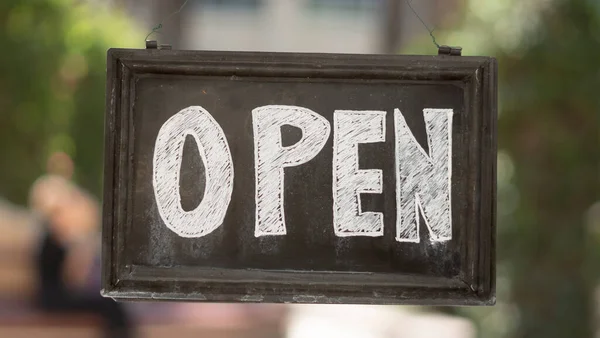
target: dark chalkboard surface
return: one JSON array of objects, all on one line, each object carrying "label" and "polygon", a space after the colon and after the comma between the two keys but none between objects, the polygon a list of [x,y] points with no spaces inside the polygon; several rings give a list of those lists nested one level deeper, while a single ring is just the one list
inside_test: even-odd
[{"label": "dark chalkboard surface", "polygon": [[[275,302],[406,304],[493,304],[495,300],[495,254],[496,62],[492,58],[449,56],[376,56],[260,53],[231,53],[155,50],[109,50],[108,57],[103,244],[103,294],[112,298],[133,299]],[[156,188],[162,178],[156,163],[159,133],[188,107],[201,107],[219,126],[230,153],[230,162],[233,174],[229,202],[223,209],[224,215],[214,230],[193,237],[178,233],[163,210]],[[322,145],[307,162],[284,168],[282,191],[285,233],[258,235],[257,224],[257,169],[257,134],[261,130],[253,109],[276,106],[302,108],[314,112],[331,131],[319,136]],[[377,111],[384,115],[377,127],[384,141],[356,142],[358,170],[381,170],[381,192],[359,193],[360,212],[382,213],[383,230],[376,234],[337,232],[334,226],[334,182],[341,169],[334,174],[334,162],[343,166],[351,159],[334,160],[334,154],[344,141],[341,124],[343,111],[358,112],[360,121],[367,121],[361,111]],[[428,129],[424,109],[450,110],[447,162],[449,184],[421,191],[418,233],[404,234],[397,230],[399,187],[409,189],[398,166],[408,168],[397,156],[399,144],[403,144],[402,131],[417,142],[411,146],[433,156],[436,129]],[[180,214],[197,209],[211,192],[207,185],[207,165],[201,154],[218,142],[211,137],[200,149],[193,135],[184,136],[180,162],[168,170],[178,171]],[[428,197],[442,195],[447,191],[448,232],[438,238],[432,218],[436,211],[435,200],[427,210]],[[265,142],[291,148],[308,136],[292,121],[278,129],[280,140],[266,137]],[[356,133],[369,124],[360,122],[347,133]],[[425,176],[415,176],[416,186],[430,180]],[[276,109],[264,116],[276,116],[281,112]],[[227,194],[223,183],[217,187]],[[205,120],[198,128],[208,128]],[[350,221],[343,226],[359,226]],[[186,229],[196,225],[186,222]]]}]

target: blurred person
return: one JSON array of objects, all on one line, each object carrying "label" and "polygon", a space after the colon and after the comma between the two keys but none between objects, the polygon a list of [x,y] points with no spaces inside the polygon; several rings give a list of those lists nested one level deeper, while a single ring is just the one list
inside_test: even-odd
[{"label": "blurred person", "polygon": [[[132,337],[132,326],[129,316],[122,305],[110,299],[104,298],[97,292],[91,293],[84,290],[99,250],[99,209],[94,200],[65,177],[55,173],[51,173],[38,179],[34,184],[31,191],[31,207],[42,217],[43,233],[34,265],[38,275],[38,289],[36,295],[36,305],[42,310],[54,313],[87,313],[99,315],[104,321],[104,336],[118,338]],[[61,173],[71,173],[63,166],[58,166],[63,169]],[[52,157],[50,163],[58,158]],[[56,167],[55,163],[49,167]]]}]

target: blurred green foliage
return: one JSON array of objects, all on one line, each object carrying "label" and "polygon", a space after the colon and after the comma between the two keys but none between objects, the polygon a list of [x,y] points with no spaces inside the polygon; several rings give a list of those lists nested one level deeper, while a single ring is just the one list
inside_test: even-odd
[{"label": "blurred green foliage", "polygon": [[[498,175],[499,200],[498,221],[498,306],[487,309],[455,309],[455,312],[475,319],[482,337],[594,337],[597,305],[594,291],[600,266],[596,259],[600,243],[590,230],[591,222],[586,216],[594,203],[600,200],[600,0],[471,0],[468,4],[460,27],[450,32],[438,33],[438,41],[463,47],[466,54],[495,56],[499,61],[500,101]],[[429,42],[423,40],[417,50],[430,50]]]},{"label": "blurred green foliage", "polygon": [[46,170],[46,161],[51,152],[62,151],[71,155],[75,163],[75,179],[83,186],[97,195],[101,192],[105,77],[106,52],[109,47],[143,45],[143,35],[137,34],[120,13],[109,12],[102,4],[88,5],[81,1],[65,0],[37,0],[33,1],[1,0],[0,5],[0,44],[3,49],[0,53],[0,195],[22,205],[26,202],[29,185]]}]

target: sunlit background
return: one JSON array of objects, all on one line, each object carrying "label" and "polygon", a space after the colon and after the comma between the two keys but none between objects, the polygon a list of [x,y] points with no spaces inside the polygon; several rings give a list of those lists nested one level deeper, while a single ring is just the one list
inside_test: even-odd
[{"label": "sunlit background", "polygon": [[[500,104],[498,172],[498,253],[497,306],[486,308],[441,308],[386,306],[360,306],[144,303],[126,304],[139,337],[343,337],[348,338],[467,337],[600,337],[597,287],[600,258],[600,0],[412,0],[412,5],[440,43],[463,47],[463,55],[485,55],[499,58]],[[149,37],[179,49],[309,52],[437,54],[428,31],[403,0],[192,0],[176,15],[184,0],[1,0],[0,5],[0,257],[0,337],[94,337],[99,335],[99,319],[84,313],[64,313],[41,311],[33,300],[38,282],[33,261],[44,229],[30,188],[38,178],[49,174],[67,178],[89,193],[80,197],[98,204],[101,198],[106,50],[111,47],[144,48],[145,37],[162,21],[163,28]],[[84,288],[92,294],[98,294],[98,266],[94,264]]]}]

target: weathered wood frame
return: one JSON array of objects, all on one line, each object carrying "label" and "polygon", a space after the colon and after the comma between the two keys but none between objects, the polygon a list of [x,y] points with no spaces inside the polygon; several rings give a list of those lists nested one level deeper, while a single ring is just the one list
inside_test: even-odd
[{"label": "weathered wood frame", "polygon": [[[495,300],[496,136],[497,106],[497,66],[496,59],[485,57],[443,56],[397,56],[223,52],[112,49],[108,51],[105,129],[105,169],[104,178],[102,295],[118,299],[175,300],[183,301],[333,303],[455,305],[493,305]],[[371,79],[395,81],[421,81],[428,82],[460,81],[465,84],[465,103],[470,118],[469,163],[475,169],[469,180],[470,188],[468,223],[460,225],[467,227],[467,246],[461,249],[462,273],[454,279],[390,274],[305,272],[211,269],[161,268],[123,265],[124,244],[123,229],[132,225],[131,211],[133,143],[134,128],[132,114],[138,76],[151,74],[290,78],[353,79]]]}]

